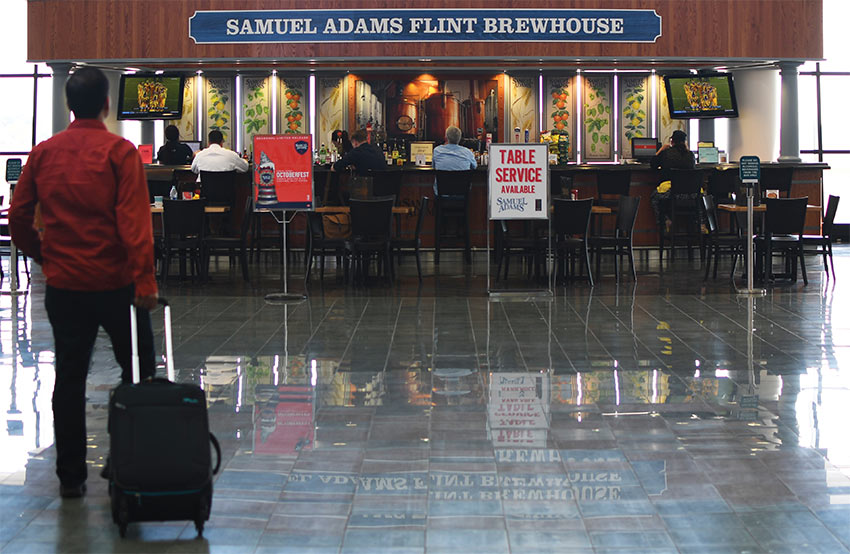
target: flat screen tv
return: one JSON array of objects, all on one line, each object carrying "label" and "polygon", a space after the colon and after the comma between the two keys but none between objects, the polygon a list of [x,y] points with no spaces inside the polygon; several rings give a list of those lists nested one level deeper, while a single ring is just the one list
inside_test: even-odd
[{"label": "flat screen tv", "polygon": [[669,111],[671,119],[728,118],[739,117],[734,88],[732,74],[717,73],[715,74],[694,74],[666,75],[664,79],[667,95]]},{"label": "flat screen tv", "polygon": [[135,120],[180,119],[182,112],[182,108],[184,81],[184,75],[126,74],[121,76],[119,94],[117,120]]}]

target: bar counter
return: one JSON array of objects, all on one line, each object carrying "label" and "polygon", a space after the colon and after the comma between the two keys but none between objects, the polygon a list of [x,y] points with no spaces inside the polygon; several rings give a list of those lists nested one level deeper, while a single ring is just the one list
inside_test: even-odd
[{"label": "bar counter", "polygon": [[[553,193],[570,192],[561,190],[562,177],[568,178],[570,188],[578,189],[580,198],[596,197],[596,172],[631,171],[631,195],[642,197],[635,229],[635,246],[653,246],[658,244],[658,229],[650,203],[650,195],[658,183],[658,172],[646,164],[575,164],[550,166],[550,189]],[[403,235],[413,237],[420,200],[424,196],[433,197],[434,170],[429,167],[418,167],[411,163],[403,166],[387,166],[391,170],[401,170],[402,182],[399,205],[413,208],[410,214],[401,217]],[[807,196],[809,205],[823,206],[822,175],[829,165],[814,163],[775,163],[763,162],[762,167],[793,168],[791,197]],[[472,246],[477,249],[485,249],[487,242],[486,232],[493,227],[487,223],[487,167],[479,167],[474,174],[470,199]],[[149,181],[170,181],[178,170],[177,177],[192,178],[185,172],[189,166],[171,166],[147,165],[145,168]],[[290,225],[291,246],[298,248],[304,245],[305,222],[303,217],[296,217]],[[241,206],[251,189],[251,172],[237,175],[237,206]],[[314,185],[316,193],[321,196],[329,173],[329,166],[314,166]],[[423,223],[422,236],[423,248],[433,247],[434,217],[426,217]],[[822,211],[811,210],[807,215],[805,233],[819,234]],[[739,171],[736,163],[721,164],[698,164],[697,168],[706,170]],[[604,217],[603,229],[613,226],[614,217]],[[271,217],[265,225],[272,225]]]}]

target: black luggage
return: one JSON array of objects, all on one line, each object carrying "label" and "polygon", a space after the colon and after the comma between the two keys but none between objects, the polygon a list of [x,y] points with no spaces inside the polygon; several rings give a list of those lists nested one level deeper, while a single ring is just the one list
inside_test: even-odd
[{"label": "black luggage", "polygon": [[[209,517],[212,499],[212,476],[218,471],[221,458],[220,449],[215,438],[209,431],[204,391],[195,385],[174,383],[174,375],[171,336],[170,306],[161,298],[165,314],[165,333],[168,379],[156,379],[140,383],[135,307],[131,306],[131,328],[133,351],[133,384],[122,384],[112,391],[109,405],[108,428],[110,439],[110,452],[105,473],[108,479],[113,519],[119,526],[120,536],[125,537],[128,522],[148,521],[193,520],[200,536]],[[216,468],[212,469],[210,441],[217,452]]]}]

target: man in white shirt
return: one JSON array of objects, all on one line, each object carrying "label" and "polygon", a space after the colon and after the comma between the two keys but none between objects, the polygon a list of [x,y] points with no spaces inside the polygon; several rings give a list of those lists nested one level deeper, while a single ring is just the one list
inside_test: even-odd
[{"label": "man in white shirt", "polygon": [[248,162],[239,156],[236,152],[222,147],[223,139],[223,134],[218,130],[214,130],[209,133],[208,138],[209,146],[196,154],[193,160],[191,169],[196,174],[202,171],[217,172],[225,172],[234,170],[241,173],[246,173],[249,169]]}]

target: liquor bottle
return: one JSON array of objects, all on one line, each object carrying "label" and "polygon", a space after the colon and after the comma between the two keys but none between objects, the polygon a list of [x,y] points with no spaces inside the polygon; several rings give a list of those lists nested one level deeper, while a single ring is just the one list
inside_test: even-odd
[{"label": "liquor bottle", "polygon": [[177,200],[178,198],[178,192],[176,186],[177,185],[172,185],[169,195],[170,200]]},{"label": "liquor bottle", "polygon": [[394,141],[392,149],[392,155],[391,153],[393,163],[394,165],[398,162],[399,156],[399,152],[397,144]]},{"label": "liquor bottle", "polygon": [[322,143],[319,152],[318,157],[319,155],[319,160],[318,160],[320,165],[324,165],[328,163],[328,152],[326,147],[324,143]]}]

